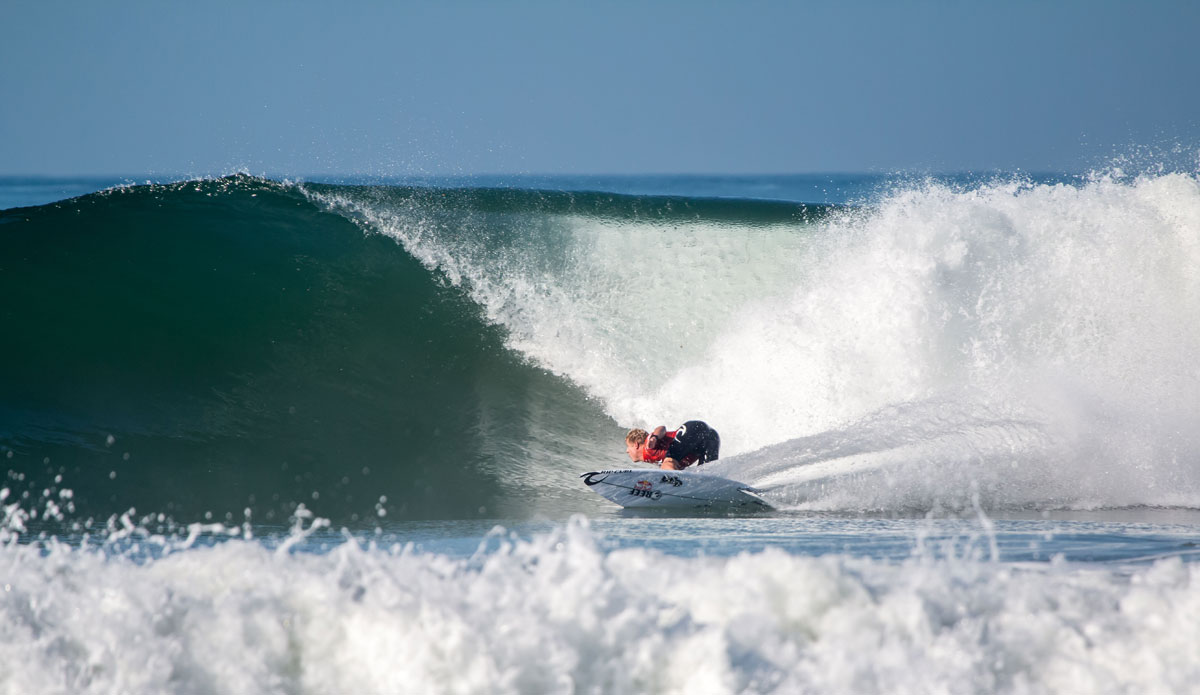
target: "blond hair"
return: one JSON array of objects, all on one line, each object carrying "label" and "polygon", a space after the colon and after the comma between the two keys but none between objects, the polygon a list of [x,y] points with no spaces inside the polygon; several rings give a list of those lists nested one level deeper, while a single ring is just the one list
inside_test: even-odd
[{"label": "blond hair", "polygon": [[648,433],[644,429],[634,428],[628,432],[625,438],[625,442],[641,446],[645,443],[648,437]]}]

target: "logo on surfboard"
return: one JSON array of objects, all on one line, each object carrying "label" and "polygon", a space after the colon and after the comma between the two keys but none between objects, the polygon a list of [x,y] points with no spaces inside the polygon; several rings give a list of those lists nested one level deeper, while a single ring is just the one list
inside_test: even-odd
[{"label": "logo on surfboard", "polygon": [[[603,481],[608,474],[614,471],[599,471],[597,472],[591,472],[580,475],[584,480],[585,485],[590,486],[595,485]],[[597,476],[601,476],[598,479]]]},{"label": "logo on surfboard", "polygon": [[656,500],[660,499],[662,495],[661,491],[653,490],[653,483],[648,480],[639,480],[630,491],[631,495]]}]

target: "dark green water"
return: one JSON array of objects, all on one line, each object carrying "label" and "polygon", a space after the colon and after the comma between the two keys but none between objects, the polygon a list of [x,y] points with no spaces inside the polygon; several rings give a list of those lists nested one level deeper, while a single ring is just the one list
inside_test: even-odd
[{"label": "dark green water", "polygon": [[[537,458],[547,470],[570,464],[554,433],[570,430],[584,446],[605,446],[621,429],[573,386],[523,361],[503,346],[501,331],[483,320],[477,307],[387,237],[366,233],[344,217],[323,211],[296,189],[242,176],[218,180],[128,188],[39,207],[0,212],[0,318],[6,333],[0,345],[0,446],[16,493],[72,488],[77,516],[104,516],[130,508],[194,520],[207,512],[241,519],[245,507],[261,520],[285,516],[299,503],[341,522],[374,519],[381,508],[392,518],[467,518],[500,512],[496,474],[511,460]],[[521,505],[536,497],[537,481],[526,480]],[[516,204],[500,196],[487,205],[511,208]]]}]

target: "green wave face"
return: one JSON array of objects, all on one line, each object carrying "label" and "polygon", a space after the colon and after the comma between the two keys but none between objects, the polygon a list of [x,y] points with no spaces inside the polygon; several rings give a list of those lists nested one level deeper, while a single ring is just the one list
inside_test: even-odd
[{"label": "green wave face", "polygon": [[[292,187],[246,177],[114,190],[43,207],[9,210],[0,217],[0,313],[6,335],[0,346],[0,455],[8,455],[9,486],[16,495],[70,487],[77,517],[102,517],[133,508],[190,522],[211,514],[240,521],[245,509],[262,522],[285,517],[300,503],[336,521],[349,522],[378,518],[460,518],[528,510],[543,482],[526,468],[530,459],[569,470],[578,453],[606,446],[619,453],[619,428],[575,388],[518,358],[504,347],[502,331],[482,320],[478,307],[384,236],[365,233],[344,217],[324,211]],[[566,431],[581,439],[566,450],[557,434]]]}]

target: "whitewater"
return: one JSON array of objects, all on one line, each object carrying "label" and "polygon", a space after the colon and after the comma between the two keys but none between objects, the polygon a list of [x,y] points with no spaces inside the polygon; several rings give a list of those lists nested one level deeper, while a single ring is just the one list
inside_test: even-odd
[{"label": "whitewater", "polygon": [[[365,218],[368,227],[394,237],[414,256],[469,292],[491,321],[504,326],[511,349],[583,387],[617,423],[642,426],[686,420],[697,413],[724,426],[723,452],[738,455],[736,464],[720,464],[731,475],[780,488],[787,501],[802,501],[786,480],[807,475],[807,463],[843,458],[847,473],[888,468],[894,480],[826,495],[816,509],[890,509],[962,502],[970,484],[995,505],[1200,506],[1200,431],[1193,426],[1200,412],[1200,197],[1196,178],[1185,174],[1126,180],[1105,176],[1074,186],[1005,181],[961,191],[939,182],[895,192],[878,205],[835,212],[798,232],[795,220],[732,228],[720,223],[641,222],[584,218],[542,219],[565,248],[547,254],[541,229],[514,239],[502,250],[432,234],[425,211],[317,192],[316,199]],[[476,229],[467,222],[458,228],[466,238]]]},{"label": "whitewater", "polygon": [[[10,338],[0,355],[0,450],[9,470],[0,487],[0,692],[539,693],[1200,693],[1200,550],[1200,180],[1194,172],[1108,173],[1079,177],[789,178],[554,180],[481,186],[457,182],[280,182],[245,176],[113,188],[78,199],[0,210],[0,284]],[[752,515],[637,516],[609,506],[578,483],[582,471],[623,466],[623,431],[701,417],[722,432],[722,459],[701,469],[757,486],[777,511]]]}]

